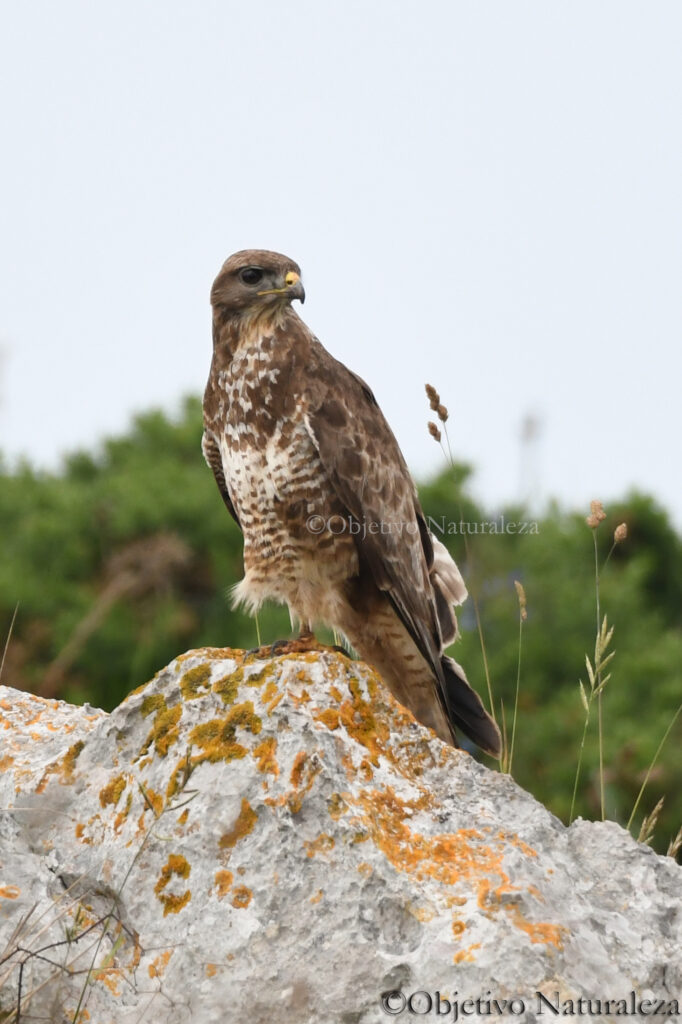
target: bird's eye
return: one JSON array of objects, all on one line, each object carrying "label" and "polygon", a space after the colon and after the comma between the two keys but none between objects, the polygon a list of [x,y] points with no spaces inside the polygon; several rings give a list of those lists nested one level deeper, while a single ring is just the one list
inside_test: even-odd
[{"label": "bird's eye", "polygon": [[263,272],[260,268],[254,267],[247,267],[240,272],[240,277],[243,282],[248,285],[254,285],[260,283],[263,277]]}]

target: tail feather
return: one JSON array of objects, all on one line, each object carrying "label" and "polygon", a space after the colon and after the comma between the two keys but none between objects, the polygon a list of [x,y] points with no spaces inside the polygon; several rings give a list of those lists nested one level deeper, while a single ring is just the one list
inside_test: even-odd
[{"label": "tail feather", "polygon": [[484,707],[479,696],[471,687],[462,668],[451,658],[443,657],[441,662],[444,678],[444,687],[443,694],[450,722],[462,731],[482,749],[495,757],[499,757],[501,753],[501,735],[497,725]]}]

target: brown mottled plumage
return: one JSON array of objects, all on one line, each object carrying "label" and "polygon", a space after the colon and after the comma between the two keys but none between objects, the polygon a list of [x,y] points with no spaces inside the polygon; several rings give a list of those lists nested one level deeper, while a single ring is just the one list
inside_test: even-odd
[{"label": "brown mottled plumage", "polygon": [[254,611],[268,598],[285,603],[306,632],[319,622],[340,630],[362,657],[376,667],[398,700],[447,742],[455,743],[455,724],[485,750],[499,755],[500,735],[459,666],[441,652],[457,635],[453,606],[466,598],[465,585],[447,550],[428,531],[414,485],[396,441],[368,386],[327,352],[291,307],[292,299],[305,299],[298,265],[286,257],[269,251],[249,250],[232,255],[223,266],[212,288],[214,353],[204,400],[203,450],[225,503],[244,533],[244,578],[235,589],[235,599]]}]

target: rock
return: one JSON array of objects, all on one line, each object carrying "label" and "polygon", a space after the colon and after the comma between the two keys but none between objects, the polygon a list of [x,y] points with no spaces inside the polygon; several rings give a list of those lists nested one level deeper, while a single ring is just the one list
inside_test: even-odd
[{"label": "rock", "polygon": [[90,1021],[99,1024],[253,1022],[376,1024],[391,1019],[547,1020],[561,1013],[607,1020],[615,1014],[645,1018],[651,1011],[643,1000],[661,1000],[669,1011],[682,999],[680,869],[670,858],[659,857],[614,823],[575,822],[569,830],[510,779],[443,745],[393,700],[369,668],[328,652],[257,661],[236,651],[204,649],[181,656],[109,715],[0,687],[0,1020],[14,1020],[21,986],[21,1020]]}]

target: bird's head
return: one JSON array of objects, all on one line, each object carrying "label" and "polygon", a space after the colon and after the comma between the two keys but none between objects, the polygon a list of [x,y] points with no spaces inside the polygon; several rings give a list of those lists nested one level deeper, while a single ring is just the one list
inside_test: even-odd
[{"label": "bird's head", "polygon": [[230,256],[223,265],[211,289],[211,303],[215,311],[227,316],[236,315],[257,316],[275,312],[289,305],[294,298],[304,302],[305,294],[298,265],[286,256],[266,250],[242,250]]}]

